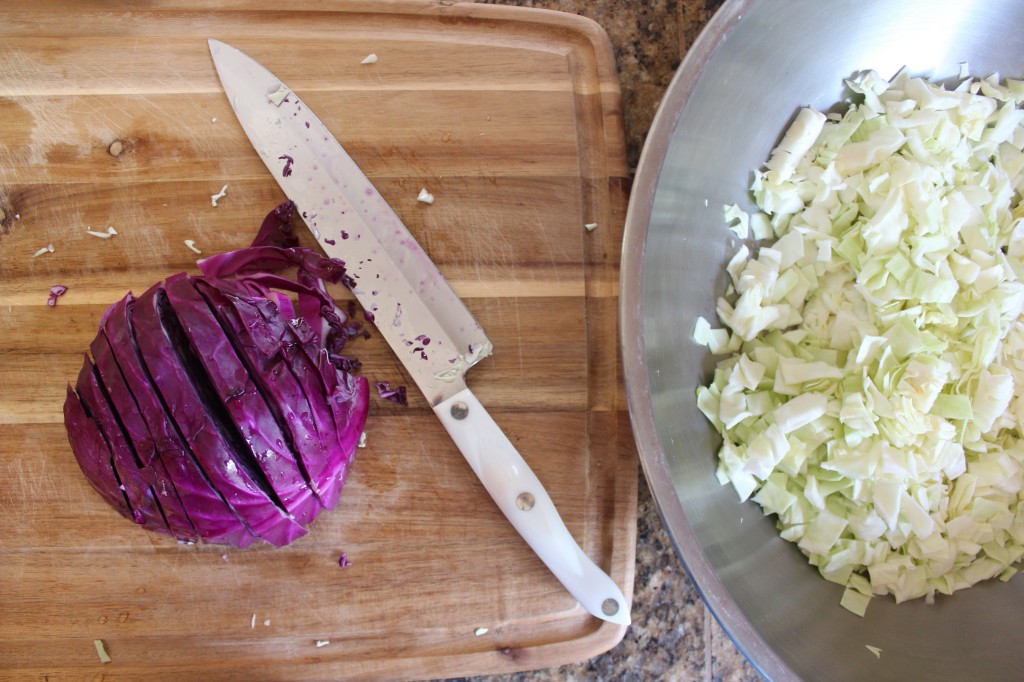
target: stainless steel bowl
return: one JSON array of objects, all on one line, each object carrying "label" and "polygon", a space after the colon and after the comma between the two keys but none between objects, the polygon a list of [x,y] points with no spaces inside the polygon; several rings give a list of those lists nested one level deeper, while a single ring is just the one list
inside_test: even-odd
[{"label": "stainless steel bowl", "polygon": [[[694,392],[714,363],[690,337],[698,314],[714,320],[714,303],[725,287],[724,265],[738,247],[723,224],[722,204],[745,201],[752,170],[762,164],[799,106],[828,108],[843,97],[842,79],[869,67],[888,77],[903,67],[932,78],[954,78],[965,61],[973,74],[1024,77],[1024,1],[1006,0],[729,0],[710,22],[681,65],[661,105],[643,152],[628,212],[621,284],[621,311],[627,392],[643,467],[662,516],[683,562],[719,621],[752,663],[770,679],[843,680],[1004,680],[1024,678],[1024,577],[986,583],[926,605],[922,600],[896,605],[891,598],[875,598],[862,619],[838,606],[842,588],[822,579],[795,546],[780,539],[773,524],[753,502],[739,503],[731,487],[720,487],[714,476],[719,439],[695,406]],[[878,659],[864,645],[881,648]]]}]

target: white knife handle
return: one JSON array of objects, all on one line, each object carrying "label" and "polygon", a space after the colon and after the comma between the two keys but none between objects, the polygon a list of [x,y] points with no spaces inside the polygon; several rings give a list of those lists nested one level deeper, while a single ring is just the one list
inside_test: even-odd
[{"label": "white knife handle", "polygon": [[626,625],[630,623],[629,610],[622,592],[610,577],[590,560],[570,534],[548,494],[537,477],[471,391],[467,387],[436,406],[434,410],[477,476],[504,514],[528,544],[585,610],[597,617],[614,623]]}]

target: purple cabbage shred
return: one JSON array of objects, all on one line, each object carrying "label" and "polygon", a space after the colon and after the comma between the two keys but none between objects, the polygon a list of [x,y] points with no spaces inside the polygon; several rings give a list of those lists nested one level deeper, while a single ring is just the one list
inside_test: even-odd
[{"label": "purple cabbage shred", "polygon": [[58,284],[50,287],[47,305],[53,307],[57,305],[58,299],[66,293],[68,289],[67,286]]},{"label": "purple cabbage shred", "polygon": [[394,388],[387,382],[376,382],[375,386],[381,398],[396,403],[400,405],[407,406],[407,392],[405,386],[399,386]]}]

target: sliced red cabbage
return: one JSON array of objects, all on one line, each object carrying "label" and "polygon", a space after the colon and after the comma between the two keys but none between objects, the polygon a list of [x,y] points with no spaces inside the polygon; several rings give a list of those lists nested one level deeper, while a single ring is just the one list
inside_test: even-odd
[{"label": "sliced red cabbage", "polygon": [[170,310],[162,286],[157,284],[139,297],[134,306],[133,330],[143,361],[162,400],[199,464],[214,486],[259,537],[276,546],[284,546],[306,534],[305,529],[290,517],[260,468],[254,463],[248,450],[204,374],[200,363],[188,346],[188,341]]},{"label": "sliced red cabbage", "polygon": [[[369,384],[361,377],[338,370],[331,362],[326,351],[321,351],[318,357],[318,367],[328,393],[328,401],[334,421],[341,451],[355,453],[361,438],[369,406]],[[336,504],[345,476],[344,469],[338,479],[338,484],[325,500],[325,504],[332,507]],[[346,470],[352,458],[351,456],[342,463]]]},{"label": "sliced red cabbage", "polygon": [[210,387],[226,411],[223,422],[230,435],[240,437],[239,446],[247,449],[244,459],[251,459],[254,469],[260,470],[283,508],[301,525],[306,526],[319,514],[321,507],[302,472],[290,445],[290,439],[284,432],[258,385],[262,381],[258,375],[249,371],[238,355],[230,338],[207,303],[187,276],[180,274],[165,281],[166,302],[177,319],[194,355],[201,363]]},{"label": "sliced red cabbage", "polygon": [[289,200],[274,208],[265,218],[258,233],[253,242],[253,246],[259,245],[274,246],[286,248],[297,247],[299,243],[290,222],[295,212],[295,204]]},{"label": "sliced red cabbage", "polygon": [[76,437],[71,440],[71,447],[86,478],[97,492],[116,510],[123,516],[134,521],[130,505],[121,487],[113,468],[113,457],[97,425],[86,412],[75,391],[69,383],[64,408],[65,422],[69,430],[74,430]]},{"label": "sliced red cabbage", "polygon": [[369,407],[369,385],[366,380],[351,373],[331,361],[327,350],[319,346],[315,336],[303,318],[289,322],[265,300],[256,300],[256,307],[271,333],[280,340],[280,352],[304,388],[323,429],[333,432],[336,446],[340,452],[348,453],[347,457],[322,462],[310,468],[311,474],[321,488],[321,499],[329,509],[335,506],[365,423]]},{"label": "sliced red cabbage", "polygon": [[121,370],[118,366],[105,334],[99,333],[90,347],[95,366],[112,406],[112,410],[119,420],[127,439],[131,444],[140,469],[147,470],[146,476],[150,480],[168,526],[173,536],[192,543],[201,537],[189,517],[176,488],[165,466],[162,458],[158,456],[156,439],[152,435],[142,415],[142,411],[127,385]]},{"label": "sliced red cabbage", "polygon": [[259,245],[236,251],[216,255],[198,262],[203,275],[210,278],[220,278],[236,275],[259,275],[291,268],[299,268],[310,276],[319,278],[334,284],[343,282],[347,276],[344,263],[335,259],[327,258],[309,249]]},{"label": "sliced red cabbage", "polygon": [[[220,292],[234,302],[234,306],[241,315],[255,345],[265,354],[277,353],[284,360],[301,387],[312,408],[312,414],[319,430],[333,435],[320,441],[322,446],[348,455],[342,457],[320,458],[305,458],[305,464],[322,502],[328,509],[335,506],[368,413],[369,401],[368,383],[361,377],[355,376],[331,361],[327,352],[320,344],[321,332],[314,332],[304,318],[287,319],[269,297],[248,295],[248,290],[234,282],[221,280],[217,283]],[[300,306],[315,296],[300,294]]]},{"label": "sliced red cabbage", "polygon": [[160,528],[185,541],[201,540],[243,546],[259,538],[280,547],[302,536],[321,510],[335,506],[363,430],[369,404],[367,380],[352,374],[359,362],[339,354],[348,341],[366,333],[331,297],[326,284],[351,284],[343,263],[299,247],[288,222],[295,207],[287,201],[267,216],[252,247],[200,261],[203,278],[178,275],[155,285],[137,299],[130,294],[107,310],[75,392],[71,391],[64,411],[73,451],[90,481],[122,515],[139,517],[147,528]]},{"label": "sliced red cabbage", "polygon": [[280,352],[283,344],[282,340],[274,337],[257,309],[246,300],[237,296],[230,296],[202,279],[196,279],[193,283],[208,303],[233,342],[250,376],[266,399],[267,407],[275,412],[276,422],[284,426],[285,439],[296,455],[296,460],[304,478],[318,499],[322,502],[320,481],[310,473],[310,469],[329,459],[325,441],[332,437],[333,428],[325,429],[323,415],[317,413],[299,380]]},{"label": "sliced red cabbage", "polygon": [[104,395],[104,390],[98,382],[94,367],[86,356],[76,384],[81,404],[97,425],[111,453],[114,470],[131,508],[132,518],[138,524],[150,530],[170,534],[162,509],[156,499],[151,483],[136,464],[134,455]]},{"label": "sliced red cabbage", "polygon": [[[214,487],[199,465],[187,441],[178,430],[154,386],[153,382],[139,355],[136,342],[131,333],[131,317],[135,301],[134,295],[129,295],[110,308],[104,318],[101,333],[107,341],[125,380],[126,385],[153,439],[159,460],[165,465],[169,477],[198,535],[206,542],[246,547],[258,539],[240,516]],[[73,434],[69,426],[69,435]]]}]

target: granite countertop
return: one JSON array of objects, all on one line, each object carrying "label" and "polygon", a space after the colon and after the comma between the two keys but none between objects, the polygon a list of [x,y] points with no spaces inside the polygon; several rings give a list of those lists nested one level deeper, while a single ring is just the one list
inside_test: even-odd
[{"label": "granite countertop", "polygon": [[[633,622],[622,641],[612,650],[588,661],[552,669],[513,674],[468,678],[463,682],[534,682],[647,680],[715,682],[756,682],[762,679],[716,622],[677,558],[641,473],[639,488],[637,557],[632,617]],[[621,84],[625,131],[630,167],[636,168],[645,137],[662,97],[685,52],[724,0],[483,0],[494,3],[533,7],[576,13],[593,19],[605,29],[614,48]]]}]

